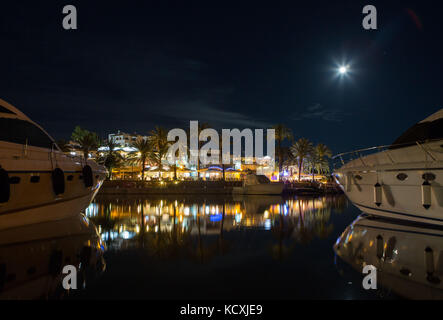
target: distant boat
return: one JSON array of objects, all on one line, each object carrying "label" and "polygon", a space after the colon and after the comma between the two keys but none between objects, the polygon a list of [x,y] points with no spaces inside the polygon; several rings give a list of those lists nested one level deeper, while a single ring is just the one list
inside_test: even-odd
[{"label": "distant boat", "polygon": [[251,173],[252,174],[247,174],[244,178],[242,187],[233,187],[233,193],[236,194],[264,195],[280,195],[283,191],[284,184],[279,182],[271,182],[266,176],[262,175],[258,175]]},{"label": "distant boat", "polygon": [[[395,220],[379,217],[361,216],[349,226],[337,240],[334,249],[335,253],[361,275],[364,266],[371,265],[377,267],[377,289],[390,289],[398,295],[410,299],[443,299],[443,244],[442,240],[443,230],[440,226],[431,226],[412,222]],[[346,270],[339,261],[337,265],[340,271]]]},{"label": "distant boat", "polygon": [[93,161],[69,156],[60,151],[53,138],[37,124],[32,121],[25,115],[7,102],[0,99],[0,230],[18,226],[60,219],[77,214],[88,206],[100,188],[106,176],[106,169]]},{"label": "distant boat", "polygon": [[340,163],[341,167],[335,170],[334,175],[337,181],[353,204],[366,213],[427,223],[443,225],[443,109],[413,126],[402,135],[391,145],[359,150],[335,156],[334,161]]}]

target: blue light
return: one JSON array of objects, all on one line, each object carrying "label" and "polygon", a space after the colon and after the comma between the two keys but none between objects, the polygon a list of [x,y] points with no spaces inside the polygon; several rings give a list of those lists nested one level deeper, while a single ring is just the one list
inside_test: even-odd
[{"label": "blue light", "polygon": [[210,217],[210,221],[215,222],[217,222],[222,220],[222,214],[218,214],[214,215],[211,215]]}]

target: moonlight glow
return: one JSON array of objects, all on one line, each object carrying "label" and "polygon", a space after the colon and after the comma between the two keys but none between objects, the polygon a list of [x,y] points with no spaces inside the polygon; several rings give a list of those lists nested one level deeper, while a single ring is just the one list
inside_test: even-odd
[{"label": "moonlight glow", "polygon": [[339,74],[343,75],[347,74],[348,70],[348,67],[346,66],[340,66],[338,70]]}]

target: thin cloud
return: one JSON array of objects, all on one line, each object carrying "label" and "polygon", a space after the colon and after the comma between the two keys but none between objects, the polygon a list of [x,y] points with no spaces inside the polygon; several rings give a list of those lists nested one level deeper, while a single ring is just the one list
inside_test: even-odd
[{"label": "thin cloud", "polygon": [[214,106],[210,105],[206,102],[202,101],[191,101],[193,102],[182,103],[178,109],[177,106],[171,107],[166,106],[161,108],[156,108],[158,115],[164,116],[169,115],[175,119],[179,119],[184,122],[188,122],[192,120],[197,120],[200,122],[207,122],[211,127],[218,128],[232,128],[236,127],[243,128],[269,128],[273,125],[263,120],[253,118],[252,115],[247,115],[233,111],[223,110]]},{"label": "thin cloud", "polygon": [[310,120],[308,119],[316,120],[320,120],[334,122],[339,122],[343,120],[348,114],[339,109],[329,109],[318,103],[308,107],[305,111],[301,112],[302,113],[294,114],[292,117],[293,120]]}]

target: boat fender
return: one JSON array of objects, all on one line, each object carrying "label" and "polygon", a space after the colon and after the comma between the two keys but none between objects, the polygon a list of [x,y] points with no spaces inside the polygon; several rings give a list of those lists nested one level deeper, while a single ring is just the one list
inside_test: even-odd
[{"label": "boat fender", "polygon": [[0,168],[0,203],[5,203],[9,201],[10,197],[10,185],[9,176],[6,170]]},{"label": "boat fender", "polygon": [[434,273],[434,263],[433,252],[432,248],[428,247],[426,247],[425,252],[425,257],[426,271],[428,275],[430,275]]},{"label": "boat fender", "polygon": [[434,256],[432,248],[428,247],[426,247],[425,252],[425,261],[427,277],[427,281],[434,284],[438,284],[442,281],[435,274],[434,260]]},{"label": "boat fender", "polygon": [[0,292],[1,292],[6,282],[6,276],[7,274],[6,265],[7,264],[3,263],[1,264],[0,265]]},{"label": "boat fender", "polygon": [[377,183],[374,186],[374,203],[379,207],[381,206],[382,202],[382,188],[381,184]]},{"label": "boat fender", "polygon": [[423,206],[426,210],[430,208],[431,206],[431,184],[427,181],[425,181],[422,185],[421,190],[422,188],[422,204]]},{"label": "boat fender", "polygon": [[378,259],[382,259],[383,255],[384,248],[384,244],[383,237],[380,235],[378,235],[376,239],[377,239],[376,246],[377,244],[376,250],[376,254]]},{"label": "boat fender", "polygon": [[83,167],[82,171],[84,184],[86,188],[94,186],[93,185],[93,175],[92,168],[88,165],[87,165]]},{"label": "boat fender", "polygon": [[89,246],[84,246],[81,251],[80,254],[80,261],[83,269],[89,266],[92,255],[92,248]]},{"label": "boat fender", "polygon": [[61,270],[62,272],[63,255],[62,251],[58,250],[54,250],[51,254],[49,258],[48,271],[51,276],[55,277],[60,274]]},{"label": "boat fender", "polygon": [[63,194],[65,191],[65,181],[64,174],[63,170],[59,168],[55,168],[52,172],[52,176],[53,190],[56,195]]},{"label": "boat fender", "polygon": [[394,252],[396,244],[396,237],[394,236],[395,237],[390,237],[387,242],[387,244],[385,252],[385,259],[388,260],[392,260],[394,257]]}]

